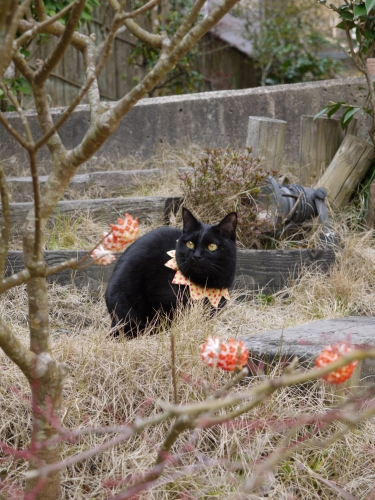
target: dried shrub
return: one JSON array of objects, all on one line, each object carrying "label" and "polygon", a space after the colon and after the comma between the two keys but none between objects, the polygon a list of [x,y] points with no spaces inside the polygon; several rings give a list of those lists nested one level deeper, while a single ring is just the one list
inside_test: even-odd
[{"label": "dried shrub", "polygon": [[261,236],[269,228],[265,228],[265,223],[257,218],[258,212],[254,197],[258,194],[260,188],[269,174],[276,175],[276,171],[268,172],[262,169],[260,158],[252,158],[251,153],[251,148],[247,148],[247,153],[243,154],[237,151],[229,149],[206,149],[199,160],[190,162],[190,170],[180,174],[181,185],[184,195],[184,204],[193,209],[197,216],[208,223],[216,223],[229,212],[236,211],[238,215],[238,228],[237,232],[238,242],[246,248],[261,248]]}]

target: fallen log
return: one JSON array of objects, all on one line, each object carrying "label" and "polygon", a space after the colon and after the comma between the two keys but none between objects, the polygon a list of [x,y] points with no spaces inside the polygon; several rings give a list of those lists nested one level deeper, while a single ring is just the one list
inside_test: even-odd
[{"label": "fallen log", "polygon": [[323,187],[327,189],[328,197],[336,206],[342,208],[346,205],[358,184],[366,173],[372,162],[375,156],[375,148],[372,144],[358,137],[351,135],[347,135],[336,153],[331,163],[325,172],[316,184],[316,187]]}]

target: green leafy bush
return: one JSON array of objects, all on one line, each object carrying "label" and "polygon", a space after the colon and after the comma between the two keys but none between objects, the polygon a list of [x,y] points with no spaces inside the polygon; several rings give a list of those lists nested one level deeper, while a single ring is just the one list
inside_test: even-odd
[{"label": "green leafy bush", "polygon": [[257,218],[258,212],[254,197],[258,194],[260,188],[269,174],[273,175],[277,172],[267,172],[262,169],[260,159],[251,157],[251,148],[247,149],[247,154],[243,154],[229,149],[205,149],[201,158],[197,161],[190,163],[192,170],[180,174],[181,184],[184,195],[184,202],[186,206],[194,210],[198,217],[208,223],[216,223],[229,212],[236,211],[238,215],[238,228],[237,232],[238,242],[247,248],[259,248],[261,235],[265,233],[265,223]]}]

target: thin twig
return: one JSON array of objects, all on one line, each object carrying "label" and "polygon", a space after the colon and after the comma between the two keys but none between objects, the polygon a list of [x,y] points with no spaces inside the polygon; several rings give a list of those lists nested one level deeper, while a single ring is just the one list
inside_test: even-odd
[{"label": "thin twig", "polygon": [[121,18],[119,16],[115,16],[106,41],[102,51],[100,59],[96,66],[95,72],[88,77],[85,84],[81,88],[78,94],[54,125],[53,121],[49,130],[45,132],[43,136],[36,142],[35,148],[38,149],[47,142],[50,137],[64,124],[82,99],[92,84],[98,77],[110,56],[111,54],[111,46],[115,37],[118,26],[121,22]]},{"label": "thin twig", "polygon": [[30,126],[27,119],[25,114],[17,98],[9,88],[4,82],[0,82],[0,87],[9,99],[15,108],[20,117],[25,130],[27,141],[32,149],[34,145],[34,142]]},{"label": "thin twig", "polygon": [[2,163],[0,163],[0,194],[2,210],[2,225],[1,230],[0,253],[0,279],[2,279],[4,275],[6,264],[6,260],[8,251],[10,231],[10,216],[9,199],[5,174],[4,169]]},{"label": "thin twig", "polygon": [[178,403],[178,391],[177,384],[176,363],[176,352],[175,337],[175,333],[172,329],[172,331],[170,331],[171,351],[171,366],[172,380],[174,396],[174,404],[177,405]]},{"label": "thin twig", "polygon": [[141,7],[131,12],[125,12],[123,13],[123,17],[124,19],[128,19],[136,17],[146,12],[159,4],[161,0],[151,0]]},{"label": "thin twig", "polygon": [[302,197],[303,193],[303,191],[301,191],[298,196],[298,197],[295,202],[289,213],[287,214],[282,222],[283,225],[287,222],[290,217],[294,214]]},{"label": "thin twig", "polygon": [[0,120],[1,122],[8,131],[21,145],[23,147],[28,151],[30,151],[31,147],[27,141],[14,129],[6,119],[3,114],[4,113],[0,112]]},{"label": "thin twig", "polygon": [[347,424],[338,431],[334,433],[327,439],[322,439],[314,437],[310,439],[305,439],[290,446],[286,447],[283,440],[281,444],[277,446],[274,450],[260,466],[256,468],[251,477],[244,482],[239,498],[244,498],[241,493],[246,494],[251,492],[261,485],[264,479],[264,473],[271,470],[281,460],[285,460],[294,453],[308,446],[311,448],[316,448],[327,449],[336,441],[343,437],[360,423],[372,417],[375,413],[375,405],[360,413],[352,413],[350,420],[344,418],[340,419],[337,415],[331,420],[346,420]]},{"label": "thin twig", "polygon": [[38,469],[28,471],[25,475],[29,478],[44,477],[53,472],[69,466],[96,455],[101,452],[105,451],[128,439],[132,436],[140,433],[145,428],[151,425],[156,425],[163,421],[171,416],[167,413],[158,414],[158,416],[143,420],[142,422],[136,423],[124,429],[119,436],[117,436],[96,447],[75,455],[56,463],[46,465]]}]

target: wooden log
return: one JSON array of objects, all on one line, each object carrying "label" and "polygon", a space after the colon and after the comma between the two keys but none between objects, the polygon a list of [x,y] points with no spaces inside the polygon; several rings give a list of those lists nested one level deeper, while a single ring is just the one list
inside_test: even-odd
[{"label": "wooden log", "polygon": [[358,184],[365,174],[370,166],[375,156],[375,148],[372,144],[358,137],[347,135],[335,155],[331,163],[323,175],[316,184],[316,187],[323,187],[327,189],[328,197],[331,201],[339,207],[344,207]]},{"label": "wooden log", "polygon": [[[369,194],[368,207],[368,211],[366,217],[366,225],[371,229],[375,229],[375,181],[371,181],[373,182],[370,185]],[[374,61],[374,67],[375,65],[375,59]]]},{"label": "wooden log", "polygon": [[332,265],[335,261],[335,254],[333,250],[329,249],[301,249],[299,250],[242,250],[238,251],[237,260],[237,270],[234,288],[241,289],[251,290],[259,293],[268,294],[274,293],[284,288],[299,276],[304,268],[315,269],[327,273]]},{"label": "wooden log", "polygon": [[[70,215],[79,212],[89,213],[94,219],[103,221],[108,224],[111,223],[128,212],[134,217],[138,217],[141,222],[163,223],[169,221],[170,212],[176,213],[181,202],[181,197],[131,197],[127,198],[113,198],[90,200],[80,200],[60,201],[53,215]],[[26,216],[33,204],[30,202],[23,203],[10,203],[10,215],[11,223],[19,224],[24,222]],[[3,214],[0,209],[0,216]]]},{"label": "wooden log", "polygon": [[[136,186],[154,183],[156,179],[160,178],[162,174],[162,169],[141,170],[92,172],[86,174],[76,175],[68,186],[68,191],[64,198],[71,198],[71,196],[83,195],[91,190],[95,190],[96,195],[104,195],[106,198],[112,196],[120,196],[127,193]],[[32,188],[32,177],[8,177],[7,183],[12,196],[12,201],[19,202],[32,201],[33,197]],[[47,180],[49,176],[39,176],[39,181],[42,187]]]},{"label": "wooden log", "polygon": [[[268,294],[276,292],[284,288],[292,280],[297,278],[301,273],[303,268],[314,268],[327,273],[335,260],[334,250],[324,250],[304,249],[290,251],[284,250],[242,250],[238,251],[238,259],[235,282],[233,288],[239,290],[245,290]],[[103,284],[108,283],[116,262],[104,267],[95,264],[78,271],[66,270],[48,278],[49,282],[56,281],[62,285],[74,283],[78,286],[89,286],[96,290]],[[80,259],[86,255],[86,251],[44,251],[45,261],[50,265],[56,264],[68,259],[75,258]],[[9,251],[7,258],[6,276],[17,272],[23,269],[22,251]]]},{"label": "wooden log", "polygon": [[281,167],[284,151],[286,128],[287,121],[278,120],[264,117],[249,116],[246,147],[252,147],[252,155],[256,157],[265,157],[263,164],[266,169],[273,170],[277,170]]},{"label": "wooden log", "polygon": [[329,166],[343,139],[344,133],[341,127],[339,118],[329,118],[325,116],[321,116],[315,120],[313,116],[301,115],[301,122],[300,151],[299,153],[300,163],[299,177],[302,186],[311,186],[315,184]]}]

